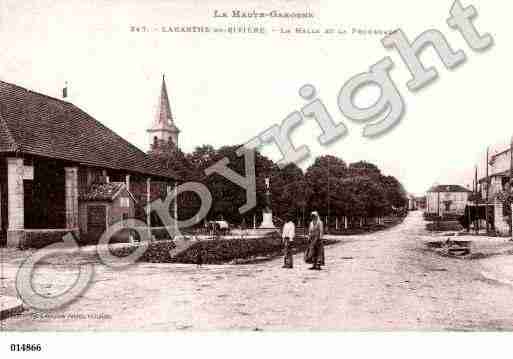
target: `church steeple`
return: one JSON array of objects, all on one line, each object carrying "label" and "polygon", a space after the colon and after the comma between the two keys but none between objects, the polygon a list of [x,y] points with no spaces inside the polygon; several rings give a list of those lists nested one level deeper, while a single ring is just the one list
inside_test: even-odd
[{"label": "church steeple", "polygon": [[163,74],[160,97],[158,103],[157,109],[152,127],[147,130],[150,136],[151,150],[153,152],[158,151],[162,151],[166,148],[169,148],[168,144],[172,144],[178,148],[178,136],[180,131],[174,123],[174,119],[171,110],[165,78]]}]

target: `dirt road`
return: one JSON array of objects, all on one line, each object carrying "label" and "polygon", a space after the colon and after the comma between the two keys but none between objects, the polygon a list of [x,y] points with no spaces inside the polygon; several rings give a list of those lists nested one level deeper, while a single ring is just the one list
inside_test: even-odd
[{"label": "dirt road", "polygon": [[[424,223],[419,212],[414,212],[401,224],[387,231],[365,235],[344,237],[341,243],[326,248],[326,266],[324,271],[310,271],[300,255],[295,255],[295,269],[281,269],[281,259],[257,264],[208,266],[155,264],[142,264],[118,271],[97,264],[94,282],[82,298],[65,309],[46,314],[29,311],[24,315],[6,320],[2,325],[4,330],[207,330],[215,329],[278,330],[513,330],[513,286],[482,276],[483,266],[479,260],[464,260],[442,257],[426,250],[420,239],[425,236]],[[38,287],[53,293],[72,281],[71,275],[76,270],[68,266],[43,266],[37,277]],[[3,269],[7,276],[13,276],[16,270],[16,263],[8,262]]]}]

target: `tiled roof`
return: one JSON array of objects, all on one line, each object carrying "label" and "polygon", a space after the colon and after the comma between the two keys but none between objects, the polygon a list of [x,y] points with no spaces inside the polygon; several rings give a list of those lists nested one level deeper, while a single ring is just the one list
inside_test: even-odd
[{"label": "tiled roof", "polygon": [[470,190],[462,186],[458,185],[438,185],[432,187],[427,191],[430,192],[471,192]]},{"label": "tiled roof", "polygon": [[128,171],[147,175],[179,179],[167,169],[162,168],[158,162],[77,107],[70,103],[37,93],[15,85],[0,81],[0,152],[12,152],[17,150],[22,153],[42,156],[75,162],[85,165]]},{"label": "tiled roof", "polygon": [[88,190],[87,192],[80,195],[80,200],[91,201],[110,201],[114,200],[117,194],[124,188],[126,188],[124,182],[111,182],[109,183],[93,184]]}]

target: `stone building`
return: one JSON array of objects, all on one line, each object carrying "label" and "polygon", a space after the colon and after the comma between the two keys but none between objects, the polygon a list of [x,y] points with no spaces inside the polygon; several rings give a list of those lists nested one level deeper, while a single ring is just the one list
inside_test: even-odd
[{"label": "stone building", "polygon": [[418,209],[416,203],[415,196],[411,194],[408,194],[408,210],[413,211]]},{"label": "stone building", "polygon": [[[59,238],[65,233],[72,232],[78,236],[88,232],[88,224],[98,225],[98,206],[86,206],[98,185],[115,183],[122,198],[128,198],[128,215],[133,215],[151,224],[150,212],[144,210],[145,204],[168,193],[179,179],[150,156],[125,140],[76,106],[67,101],[54,98],[15,85],[0,81],[0,242],[12,246],[26,246],[31,239],[43,236]],[[165,134],[177,144],[179,129],[163,124],[161,129],[151,128],[158,141],[166,141]],[[167,119],[172,114],[166,110],[167,94],[164,82],[161,103],[165,106],[159,118]],[[114,193],[112,198],[103,198],[111,203],[117,198]],[[108,226],[113,222],[107,219],[104,226]],[[120,200],[125,206],[127,200]]]},{"label": "stone building", "polygon": [[426,194],[426,212],[430,214],[436,214],[442,216],[450,214],[451,215],[463,215],[468,202],[469,196],[472,192],[469,190],[459,185],[436,185],[429,189]]},{"label": "stone building", "polygon": [[422,209],[425,209],[425,205],[426,199],[424,196],[415,196],[412,194],[408,194],[408,209],[411,211]]},{"label": "stone building", "polygon": [[510,235],[509,211],[505,209],[501,200],[504,196],[505,193],[509,192],[510,177],[511,155],[510,147],[491,156],[489,162],[489,174],[488,178],[484,177],[479,180],[479,182],[481,189],[481,196],[483,200],[487,198],[487,188],[489,182],[488,197],[488,201],[494,208],[494,228],[498,235]]},{"label": "stone building", "polygon": [[[491,156],[489,162],[489,179],[490,187],[488,196],[491,201],[495,201],[500,193],[505,191],[510,179],[510,152],[509,148]],[[481,187],[481,194],[482,198],[486,198],[487,178],[485,176],[479,180]]]},{"label": "stone building", "polygon": [[138,202],[133,195],[128,189],[126,183],[122,182],[110,182],[108,183],[97,183],[90,186],[87,191],[81,194],[79,198],[79,227],[82,234],[87,233],[89,237],[98,238],[104,232],[106,228],[122,220],[135,218],[135,211]]}]

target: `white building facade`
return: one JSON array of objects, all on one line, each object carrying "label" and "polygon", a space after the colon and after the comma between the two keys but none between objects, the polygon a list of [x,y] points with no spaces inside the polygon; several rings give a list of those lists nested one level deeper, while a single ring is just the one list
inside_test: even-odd
[{"label": "white building facade", "polygon": [[449,214],[454,215],[463,215],[470,195],[471,191],[459,185],[438,185],[431,188],[426,194],[426,212],[430,214],[436,214],[441,216]]}]

